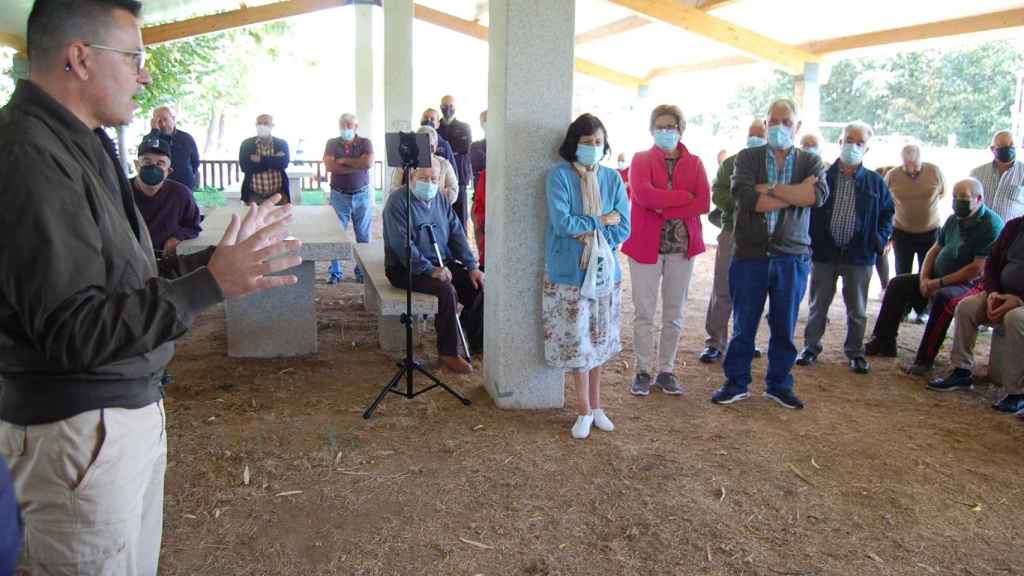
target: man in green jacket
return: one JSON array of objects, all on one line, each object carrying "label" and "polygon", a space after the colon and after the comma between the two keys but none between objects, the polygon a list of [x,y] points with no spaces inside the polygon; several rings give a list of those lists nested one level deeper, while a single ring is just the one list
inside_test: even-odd
[{"label": "man in green jacket", "polygon": [[149,234],[105,128],[128,124],[137,105],[133,97],[149,83],[140,33],[140,3],[130,0],[36,0],[26,25],[32,79],[19,81],[10,102],[0,112],[0,194],[8,208],[0,214],[0,365],[0,453],[10,464],[16,494],[24,516],[26,543],[18,568],[30,574],[157,574],[160,546],[166,443],[161,378],[174,352],[174,340],[183,335],[201,312],[224,299],[298,281],[294,276],[270,276],[300,263],[298,256],[270,259],[298,248],[299,242],[285,239],[291,209],[265,204],[233,219],[219,247],[201,254],[165,259],[158,268]]},{"label": "man in green jacket", "polygon": [[[721,163],[712,187],[712,201],[721,215],[721,230],[717,238],[713,286],[706,319],[706,346],[699,358],[701,362],[710,364],[721,359],[729,340],[728,327],[732,309],[732,304],[729,291],[729,269],[733,254],[733,235],[735,204],[730,190],[736,155],[727,158]],[[755,119],[748,130],[747,148],[766,145],[764,119]],[[755,349],[755,357],[759,357],[761,353]]]}]

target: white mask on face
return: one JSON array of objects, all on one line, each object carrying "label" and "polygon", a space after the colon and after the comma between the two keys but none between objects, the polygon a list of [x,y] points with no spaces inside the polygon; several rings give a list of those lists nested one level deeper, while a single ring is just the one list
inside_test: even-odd
[{"label": "white mask on face", "polygon": [[258,124],[256,128],[257,136],[261,138],[267,138],[271,136],[272,131],[272,127],[268,125],[262,124]]}]

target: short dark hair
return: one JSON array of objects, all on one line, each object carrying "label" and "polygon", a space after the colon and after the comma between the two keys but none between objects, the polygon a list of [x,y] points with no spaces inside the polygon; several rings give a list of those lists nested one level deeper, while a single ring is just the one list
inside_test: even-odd
[{"label": "short dark hair", "polygon": [[604,155],[608,154],[611,148],[609,142],[607,130],[601,121],[595,116],[589,113],[585,113],[580,116],[569,126],[564,140],[559,149],[559,155],[568,162],[572,163],[576,161],[576,153],[578,144],[581,137],[593,135],[599,130],[603,132],[605,137],[604,148]]},{"label": "short dark hair", "polygon": [[141,15],[142,3],[135,0],[36,0],[30,13],[27,25],[27,45],[30,61],[46,62],[60,52],[71,40],[80,39],[96,42],[102,40],[102,35],[115,10],[119,9],[127,11],[137,18]]}]

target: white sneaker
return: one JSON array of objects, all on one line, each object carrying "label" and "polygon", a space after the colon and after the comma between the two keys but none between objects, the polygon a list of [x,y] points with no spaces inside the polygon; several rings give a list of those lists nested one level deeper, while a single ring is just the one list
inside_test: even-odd
[{"label": "white sneaker", "polygon": [[578,439],[584,439],[588,437],[590,433],[592,425],[594,422],[594,417],[591,413],[585,416],[579,416],[571,430],[573,438]]},{"label": "white sneaker", "polygon": [[599,429],[606,432],[610,432],[614,430],[614,425],[610,419],[608,418],[603,409],[596,409],[591,412],[593,419],[593,424]]}]

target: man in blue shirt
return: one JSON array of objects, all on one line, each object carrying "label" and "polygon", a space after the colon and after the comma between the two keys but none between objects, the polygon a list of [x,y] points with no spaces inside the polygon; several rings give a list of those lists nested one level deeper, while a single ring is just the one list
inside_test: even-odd
[{"label": "man in blue shirt", "polygon": [[[417,168],[411,173],[412,205],[408,204],[404,188],[394,190],[389,196],[383,212],[386,275],[393,285],[400,288],[408,288],[408,269],[412,269],[412,291],[435,295],[438,299],[438,311],[435,321],[439,359],[443,367],[458,373],[470,373],[474,368],[458,354],[459,339],[457,323],[460,319],[471,351],[477,353],[483,346],[483,297],[484,277],[472,252],[462,225],[445,196],[439,194],[440,164],[435,158],[431,168]],[[406,259],[407,213],[411,208],[413,221],[411,260]],[[442,260],[438,260],[428,228],[432,228]],[[460,302],[464,307],[461,316],[456,316]]]}]

